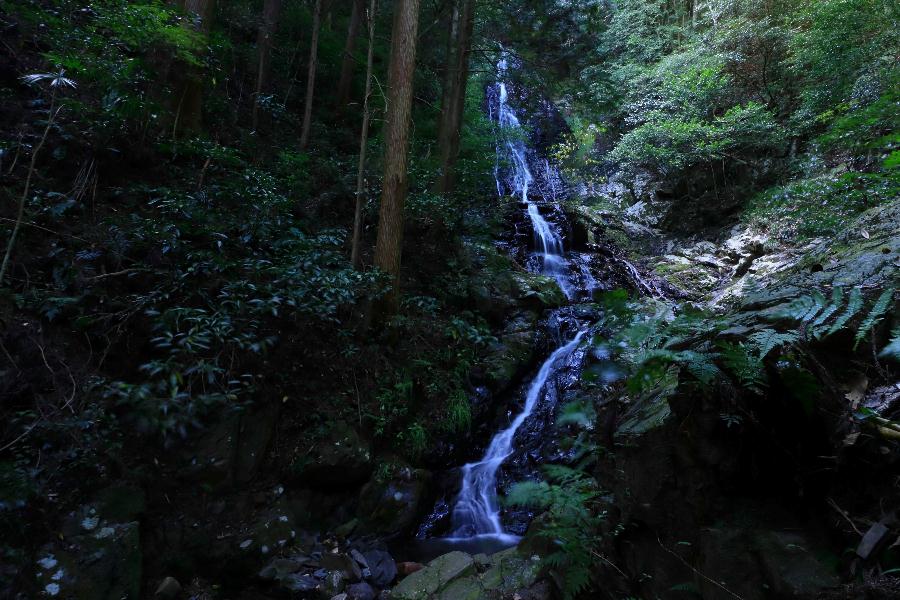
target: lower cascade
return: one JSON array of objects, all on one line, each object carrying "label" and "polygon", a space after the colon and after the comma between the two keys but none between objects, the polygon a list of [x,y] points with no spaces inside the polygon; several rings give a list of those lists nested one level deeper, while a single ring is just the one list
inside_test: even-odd
[{"label": "lower cascade", "polygon": [[508,427],[494,436],[483,457],[479,462],[463,465],[462,486],[452,514],[453,536],[466,537],[487,535],[496,536],[506,541],[515,542],[519,538],[504,533],[499,514],[498,500],[496,494],[498,468],[512,452],[515,434],[529,416],[533,413],[541,398],[550,377],[559,364],[577,347],[586,332],[582,330],[577,333],[575,338],[556,350],[543,364],[528,389],[525,406]]}]

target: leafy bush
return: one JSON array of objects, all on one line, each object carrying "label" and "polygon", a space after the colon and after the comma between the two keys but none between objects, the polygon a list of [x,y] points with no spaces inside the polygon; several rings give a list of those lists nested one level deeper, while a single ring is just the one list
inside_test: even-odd
[{"label": "leafy bush", "polygon": [[610,160],[622,163],[625,168],[649,167],[664,175],[680,173],[691,167],[724,159],[730,159],[736,154],[773,147],[782,140],[779,129],[769,112],[760,104],[750,102],[745,105],[732,107],[725,114],[710,121],[675,117],[661,111],[648,113],[646,117],[647,122],[625,134],[608,156]]},{"label": "leafy bush", "polygon": [[841,231],[849,219],[866,210],[894,200],[900,193],[900,175],[895,171],[866,173],[858,172],[847,172],[840,174],[830,174],[796,181],[783,186],[767,190],[750,201],[742,216],[745,222],[762,229],[783,240],[791,240],[832,235]]}]

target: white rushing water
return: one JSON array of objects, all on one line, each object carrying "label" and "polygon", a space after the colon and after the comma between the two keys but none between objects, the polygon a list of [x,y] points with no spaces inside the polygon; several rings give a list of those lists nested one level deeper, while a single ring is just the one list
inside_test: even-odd
[{"label": "white rushing water", "polygon": [[[542,215],[539,205],[530,198],[529,191],[534,184],[546,202],[556,202],[560,178],[554,167],[546,159],[536,163],[542,171],[540,175],[544,185],[540,186],[529,166],[529,151],[525,144],[523,127],[509,102],[509,93],[504,79],[507,69],[507,60],[504,52],[497,66],[498,78],[495,101],[490,103],[490,117],[498,121],[502,133],[497,137],[497,158],[495,173],[498,194],[502,196],[509,189],[522,199],[532,226],[536,253],[541,259],[541,272],[555,278],[568,298],[573,299],[577,293],[573,285],[562,239],[552,224]],[[515,434],[548,394],[548,385],[555,385],[554,376],[578,345],[586,332],[581,330],[573,339],[555,350],[543,364],[528,387],[523,408],[507,427],[494,436],[480,461],[463,465],[461,488],[452,511],[452,536],[445,541],[490,540],[508,545],[519,539],[504,532],[501,522],[497,492],[497,475],[502,463],[513,453]],[[509,160],[510,171],[501,174],[501,159]],[[549,201],[545,190],[550,192]]]},{"label": "white rushing water", "polygon": [[[523,140],[524,132],[521,123],[510,104],[507,86],[503,79],[506,75],[507,68],[507,60],[504,54],[497,65],[498,81],[497,119],[504,134],[498,137],[497,158],[495,173],[498,194],[503,195],[504,186],[501,180],[499,158],[504,147],[511,166],[511,178],[509,183],[513,190],[527,206],[527,213],[532,223],[535,239],[535,247],[541,258],[541,272],[555,279],[568,299],[572,299],[575,292],[571,281],[562,238],[540,212],[539,206],[529,198],[529,189],[536,181],[529,166],[527,149]],[[552,202],[556,200],[558,176],[546,158],[542,165],[545,171],[544,179],[550,189]]]},{"label": "white rushing water", "polygon": [[524,407],[507,428],[496,434],[479,462],[466,464],[463,468],[462,486],[452,514],[453,536],[466,537],[489,535],[505,537],[512,541],[516,537],[505,534],[500,520],[497,493],[497,471],[513,450],[513,443],[516,432],[533,412],[546,392],[547,383],[558,367],[577,347],[586,332],[582,330],[569,342],[556,350],[543,364],[528,389]]}]

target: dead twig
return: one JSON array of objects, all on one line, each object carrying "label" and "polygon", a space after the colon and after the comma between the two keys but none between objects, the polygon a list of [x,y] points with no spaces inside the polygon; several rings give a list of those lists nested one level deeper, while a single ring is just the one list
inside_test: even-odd
[{"label": "dead twig", "polygon": [[23,220],[26,201],[31,187],[32,180],[35,170],[37,157],[41,149],[46,141],[56,116],[57,116],[61,107],[54,110],[56,106],[56,95],[55,89],[51,101],[48,119],[41,138],[34,150],[33,150],[24,188],[19,200],[17,215],[14,227],[9,239],[6,250],[0,269],[0,286],[2,284],[15,243],[15,241]]},{"label": "dead twig", "polygon": [[857,528],[855,524],[847,513],[837,505],[837,504],[832,498],[828,498],[828,504],[846,520],[851,527],[856,533],[862,537],[864,534]]},{"label": "dead twig", "polygon": [[719,588],[732,597],[738,600],[744,600],[743,598],[729,589],[723,584],[712,579],[695,568],[691,565],[675,552],[663,544],[657,536],[657,541],[662,549],[673,556],[681,563],[696,575]]},{"label": "dead twig", "polygon": [[146,272],[150,269],[142,268],[130,268],[110,273],[107,273],[90,277],[86,279],[94,281],[99,280],[111,277],[123,275],[135,272]]}]

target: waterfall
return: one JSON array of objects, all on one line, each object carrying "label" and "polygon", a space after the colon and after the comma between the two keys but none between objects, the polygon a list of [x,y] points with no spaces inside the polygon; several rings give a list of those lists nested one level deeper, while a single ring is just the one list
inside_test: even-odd
[{"label": "waterfall", "polygon": [[[462,486],[452,514],[452,524],[455,537],[467,537],[489,534],[505,536],[499,517],[499,510],[496,492],[497,480],[497,471],[506,458],[512,453],[514,437],[517,431],[538,405],[549,379],[557,370],[558,364],[564,361],[576,348],[586,332],[581,330],[575,338],[555,351],[543,364],[528,389],[524,407],[507,428],[496,434],[479,462],[466,464],[462,469]],[[515,536],[508,536],[512,541]]]},{"label": "waterfall", "polygon": [[[535,178],[529,166],[528,150],[523,140],[524,132],[521,123],[510,104],[507,86],[503,79],[506,75],[508,63],[504,52],[497,65],[497,120],[501,129],[501,134],[498,138],[497,149],[498,156],[495,168],[495,179],[499,195],[503,195],[505,187],[501,179],[500,166],[500,156],[505,145],[505,154],[511,164],[509,186],[527,207],[527,213],[532,224],[536,249],[541,259],[541,272],[555,279],[568,299],[573,299],[575,291],[572,284],[562,239],[554,227],[541,213],[539,207],[529,196],[529,189],[535,182]],[[556,184],[559,176],[546,158],[543,163],[544,172],[543,177],[551,194],[551,201],[555,202],[557,194]],[[547,200],[542,188],[542,196]]]}]

